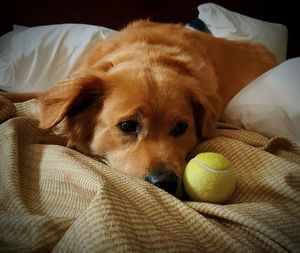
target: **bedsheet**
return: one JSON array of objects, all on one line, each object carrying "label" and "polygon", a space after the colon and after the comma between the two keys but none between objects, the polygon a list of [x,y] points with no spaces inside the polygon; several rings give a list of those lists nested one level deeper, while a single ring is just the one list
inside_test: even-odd
[{"label": "bedsheet", "polygon": [[237,189],[229,202],[223,205],[196,202],[182,201],[155,187],[141,180],[124,175],[98,160],[65,147],[62,139],[38,128],[38,105],[36,100],[15,104],[0,96],[0,251],[5,252],[15,251],[22,252],[201,252],[300,252],[300,151],[298,147],[287,140],[279,137],[270,139],[256,133],[247,131],[225,124],[220,124],[215,138],[201,143],[194,152],[213,151],[221,153],[230,159],[237,174]]}]

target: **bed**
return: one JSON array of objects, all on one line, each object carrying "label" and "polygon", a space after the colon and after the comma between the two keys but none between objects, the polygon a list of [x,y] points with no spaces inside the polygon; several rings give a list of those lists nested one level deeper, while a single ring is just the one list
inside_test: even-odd
[{"label": "bed", "polygon": [[[198,145],[192,153],[209,151],[219,152],[230,160],[237,176],[237,187],[231,199],[223,205],[178,199],[142,180],[127,176],[115,170],[97,158],[87,156],[65,146],[64,139],[38,127],[39,117],[38,102],[34,100],[15,104],[0,95],[0,252],[300,252],[300,152],[299,125],[300,105],[298,100],[300,60],[295,49],[287,43],[287,27],[277,23],[271,23],[251,18],[258,14],[268,17],[262,10],[258,11],[253,3],[245,4],[249,13],[232,13],[227,8],[241,12],[243,8],[234,1],[218,1],[223,6],[211,4],[201,5],[193,0],[188,8],[183,1],[176,1],[177,6],[166,1],[146,3],[138,1],[128,1],[126,6],[132,13],[124,12],[124,2],[105,3],[97,12],[102,13],[98,19],[95,13],[95,3],[79,12],[80,4],[73,6],[74,12],[66,12],[70,5],[62,4],[59,9],[47,3],[44,10],[48,15],[22,15],[19,10],[28,10],[38,3],[30,1],[14,13],[5,14],[3,33],[7,32],[10,25],[17,23],[13,30],[0,38],[0,89],[18,92],[47,89],[57,79],[68,75],[77,65],[80,57],[95,40],[103,39],[113,33],[128,21],[138,17],[144,17],[152,14],[155,20],[189,23],[197,16],[206,22],[209,29],[217,36],[226,36],[231,39],[253,39],[264,43],[276,56],[280,64],[251,83],[229,103],[218,125],[217,133],[215,137]],[[113,18],[107,15],[112,6],[117,10]],[[220,28],[220,19],[223,26],[226,19],[228,26]],[[8,10],[12,9],[17,2],[11,2]],[[232,34],[232,29],[243,32]],[[259,29],[243,28],[248,25]]]}]

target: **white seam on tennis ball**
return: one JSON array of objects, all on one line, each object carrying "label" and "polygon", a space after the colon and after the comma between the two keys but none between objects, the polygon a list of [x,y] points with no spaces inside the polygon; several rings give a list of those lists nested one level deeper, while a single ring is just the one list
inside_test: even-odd
[{"label": "white seam on tennis ball", "polygon": [[229,169],[221,170],[217,170],[210,167],[204,163],[199,160],[200,159],[194,158],[194,161],[200,166],[206,170],[210,172],[221,174],[226,173],[230,170]]}]

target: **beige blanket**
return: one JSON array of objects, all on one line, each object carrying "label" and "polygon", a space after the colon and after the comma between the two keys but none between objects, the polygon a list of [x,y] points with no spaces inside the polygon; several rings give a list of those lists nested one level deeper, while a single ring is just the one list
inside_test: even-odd
[{"label": "beige blanket", "polygon": [[300,252],[300,150],[286,139],[279,138],[269,139],[256,133],[241,130],[222,124],[219,129],[217,137],[200,145],[195,152],[210,151],[220,152],[230,159],[237,174],[237,188],[230,202],[225,205],[191,202],[183,202],[163,191],[141,180],[129,177],[96,160],[63,146],[61,140],[38,128],[38,108],[35,100],[14,105],[0,96],[0,251],[5,252],[117,252],[294,252]]}]

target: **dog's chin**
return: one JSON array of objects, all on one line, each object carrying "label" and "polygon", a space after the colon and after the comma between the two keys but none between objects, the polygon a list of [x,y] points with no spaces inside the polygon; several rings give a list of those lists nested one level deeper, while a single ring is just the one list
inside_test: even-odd
[{"label": "dog's chin", "polygon": [[184,198],[183,189],[183,182],[181,178],[178,180],[178,186],[175,193],[174,192],[173,196],[179,199],[183,199]]},{"label": "dog's chin", "polygon": [[[175,186],[176,184],[176,188],[174,190],[174,186],[171,186],[174,182],[173,183],[171,178],[166,178],[166,181],[163,183],[157,182],[156,178],[153,180],[149,180],[150,175],[149,170],[145,169],[132,169],[136,166],[126,166],[125,162],[123,166],[120,165],[119,160],[115,163],[114,164],[114,160],[110,160],[110,159],[106,157],[103,157],[97,159],[109,166],[119,171],[120,171],[126,175],[144,180],[153,185],[178,198],[178,199],[182,199],[183,197],[183,192],[182,175],[178,175],[178,173],[176,173],[170,170],[165,170],[170,172],[164,176],[168,177],[174,175],[176,179]],[[170,187],[166,184],[170,183],[170,186]]]},{"label": "dog's chin", "polygon": [[[171,191],[171,192],[167,189],[163,189],[169,187],[161,187],[152,182],[150,182],[146,179],[148,174],[147,170],[146,169],[145,172],[139,173],[133,173],[132,166],[131,169],[126,170],[126,166],[119,166],[119,164],[113,164],[115,163],[105,156],[96,154],[93,154],[88,150],[80,145],[76,145],[72,142],[68,142],[67,146],[82,153],[87,155],[96,160],[110,167],[122,172],[126,175],[141,179],[146,181],[154,186],[155,186],[167,192],[175,197],[179,199],[184,199],[182,177],[176,174],[177,180],[177,185],[176,189]],[[135,170],[138,171],[144,171],[144,170]]]}]

